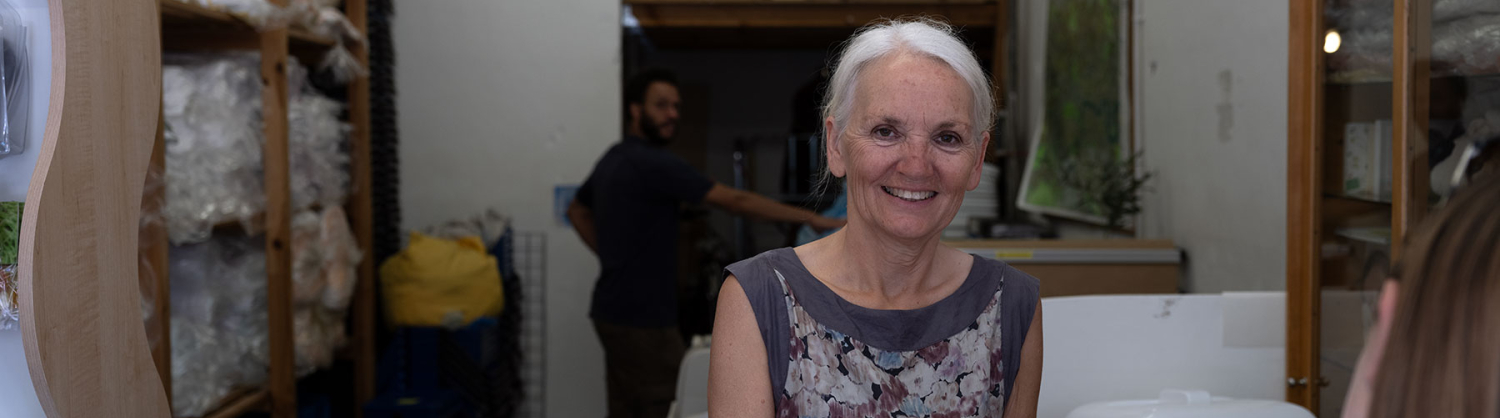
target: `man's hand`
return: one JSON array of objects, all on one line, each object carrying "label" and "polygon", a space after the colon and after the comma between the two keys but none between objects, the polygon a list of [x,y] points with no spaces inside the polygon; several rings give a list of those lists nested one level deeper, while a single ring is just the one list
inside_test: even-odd
[{"label": "man's hand", "polygon": [[814,232],[821,234],[827,231],[841,228],[847,224],[847,219],[837,219],[820,216],[816,216],[808,221],[807,224]]}]

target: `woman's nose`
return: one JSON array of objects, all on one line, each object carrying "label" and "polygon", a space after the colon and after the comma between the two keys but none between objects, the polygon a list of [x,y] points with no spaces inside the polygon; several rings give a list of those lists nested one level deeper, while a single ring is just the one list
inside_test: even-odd
[{"label": "woman's nose", "polygon": [[926,138],[918,138],[914,137],[904,142],[901,147],[901,157],[897,165],[898,174],[915,178],[925,178],[933,172],[929,153],[930,147]]}]

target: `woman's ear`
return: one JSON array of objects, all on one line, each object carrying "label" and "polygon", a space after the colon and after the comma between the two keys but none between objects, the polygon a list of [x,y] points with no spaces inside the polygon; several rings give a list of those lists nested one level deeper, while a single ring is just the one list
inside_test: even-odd
[{"label": "woman's ear", "polygon": [[982,179],[983,175],[983,168],[985,160],[985,154],[988,150],[988,145],[991,139],[991,135],[989,131],[984,131],[981,136],[981,141],[979,151],[979,156],[976,160],[966,191],[974,191]]},{"label": "woman's ear", "polygon": [[847,168],[845,164],[840,145],[838,140],[840,133],[834,131],[834,120],[832,116],[825,118],[824,125],[824,140],[825,152],[827,156],[827,163],[830,174],[837,178],[841,178],[845,177]]},{"label": "woman's ear", "polygon": [[1399,285],[1397,281],[1389,279],[1384,282],[1377,307],[1378,315],[1375,326],[1385,330],[1389,330],[1394,316],[1396,312],[1397,303],[1399,299]]}]

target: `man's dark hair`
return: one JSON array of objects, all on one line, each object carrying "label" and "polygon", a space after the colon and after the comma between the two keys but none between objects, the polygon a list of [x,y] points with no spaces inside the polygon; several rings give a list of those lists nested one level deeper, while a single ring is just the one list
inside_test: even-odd
[{"label": "man's dark hair", "polygon": [[650,68],[641,71],[632,76],[626,81],[624,94],[625,106],[625,113],[628,120],[629,114],[629,105],[634,104],[644,104],[646,92],[652,83],[663,82],[676,87],[678,86],[677,79],[673,73],[667,70],[659,68]]}]

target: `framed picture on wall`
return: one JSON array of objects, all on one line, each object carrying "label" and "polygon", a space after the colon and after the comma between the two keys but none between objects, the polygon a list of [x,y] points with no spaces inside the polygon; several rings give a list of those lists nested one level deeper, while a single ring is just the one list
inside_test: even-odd
[{"label": "framed picture on wall", "polygon": [[1031,133],[1031,145],[1016,204],[1023,210],[1101,224],[1108,224],[1103,194],[1096,187],[1118,171],[1109,168],[1131,162],[1129,77],[1129,9],[1127,0],[1048,0],[1047,8],[1044,76],[1040,124]]}]

